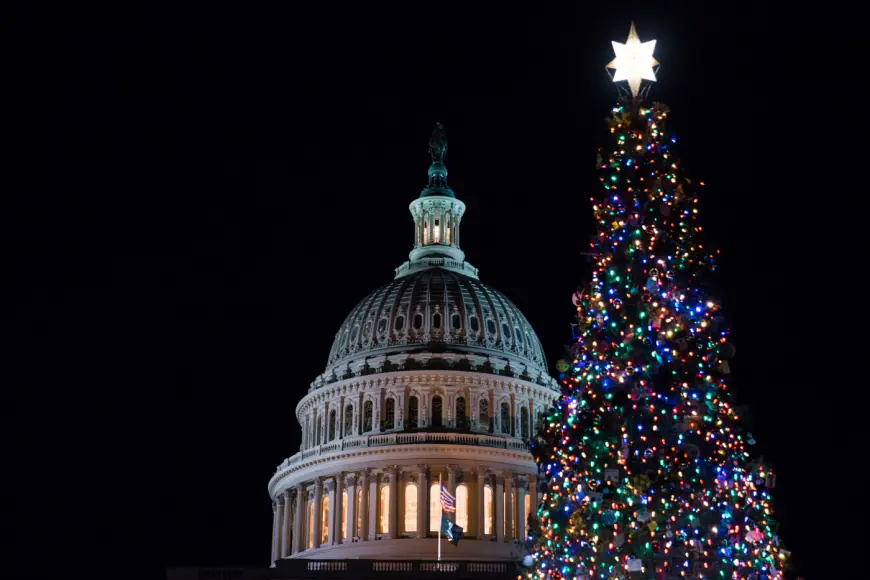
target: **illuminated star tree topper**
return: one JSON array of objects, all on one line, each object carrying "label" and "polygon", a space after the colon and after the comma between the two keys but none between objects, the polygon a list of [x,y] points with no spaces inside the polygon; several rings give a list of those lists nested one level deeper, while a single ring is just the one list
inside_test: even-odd
[{"label": "illuminated star tree topper", "polygon": [[656,40],[641,42],[636,32],[633,21],[625,44],[613,41],[612,45],[616,56],[606,67],[614,69],[613,82],[627,81],[633,96],[638,96],[642,80],[656,81],[655,72],[652,68],[660,64],[653,56]]}]

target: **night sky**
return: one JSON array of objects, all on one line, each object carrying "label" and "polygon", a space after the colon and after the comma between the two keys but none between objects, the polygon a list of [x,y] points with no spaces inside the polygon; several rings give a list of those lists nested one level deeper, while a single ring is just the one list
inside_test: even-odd
[{"label": "night sky", "polygon": [[759,66],[774,18],[762,2],[718,3],[715,9],[698,2],[584,3],[407,2],[388,7],[374,3],[255,6],[248,3],[100,8],[83,6],[16,8],[5,52],[4,90],[15,150],[3,161],[12,184],[1,196],[4,334],[9,333],[4,391],[7,481],[14,484],[12,533],[17,576],[42,577],[59,568],[130,578],[157,578],[170,565],[265,566],[269,561],[272,515],[266,486],[278,463],[299,449],[295,405],[324,366],[334,335],[351,308],[373,288],[389,281],[411,248],[412,224],[408,206],[426,182],[428,136],[437,120],[447,127],[449,183],[468,208],[462,227],[462,248],[485,282],[504,292],[524,312],[546,349],[551,370],[570,339],[571,293],[589,280],[590,264],[583,255],[593,228],[589,198],[598,192],[594,159],[616,91],[603,67],[612,57],[610,40],[624,41],[633,18],[641,40],[658,39],[659,79],[649,96],[672,107],[671,123],[689,176],[707,183],[701,205],[708,243],[723,250],[715,285],[731,322],[737,351],[732,382],[740,403],[749,405],[757,447],[779,472],[775,496],[783,537],[806,577],[834,578],[820,566],[847,532],[832,520],[851,505],[835,474],[843,465],[829,453],[851,446],[858,429],[840,414],[816,353],[823,318],[809,308],[821,283],[807,274],[824,249],[813,236],[794,234],[816,211],[801,200],[803,179],[792,160],[787,171],[777,159],[802,131],[793,121],[769,125],[782,115],[781,76]]}]

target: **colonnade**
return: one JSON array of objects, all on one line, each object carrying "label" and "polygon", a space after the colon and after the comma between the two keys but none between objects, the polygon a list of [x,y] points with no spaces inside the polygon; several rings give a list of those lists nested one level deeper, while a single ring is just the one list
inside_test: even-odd
[{"label": "colonnade", "polygon": [[360,542],[391,539],[437,537],[440,524],[438,489],[439,475],[445,488],[457,498],[457,512],[450,517],[464,529],[466,540],[509,542],[525,539],[527,516],[538,507],[537,487],[534,475],[479,466],[468,469],[455,465],[434,466],[419,464],[415,465],[392,465],[377,469],[368,468],[355,472],[344,472],[300,483],[279,493],[273,504],[272,561],[297,555],[309,550]]}]

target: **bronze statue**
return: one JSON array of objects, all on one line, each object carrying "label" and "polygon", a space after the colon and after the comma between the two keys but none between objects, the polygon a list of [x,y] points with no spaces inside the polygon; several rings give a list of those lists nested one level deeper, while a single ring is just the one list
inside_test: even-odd
[{"label": "bronze statue", "polygon": [[443,163],[443,159],[447,149],[447,139],[445,134],[443,125],[439,121],[436,126],[429,141],[429,149],[434,163]]}]

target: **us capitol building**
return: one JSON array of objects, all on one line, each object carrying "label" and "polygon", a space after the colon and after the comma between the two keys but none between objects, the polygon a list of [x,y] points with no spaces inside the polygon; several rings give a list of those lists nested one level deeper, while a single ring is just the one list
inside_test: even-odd
[{"label": "us capitol building", "polygon": [[[295,408],[303,439],[299,451],[281,462],[268,484],[274,514],[271,536],[272,577],[361,577],[384,573],[453,572],[457,577],[517,577],[513,561],[522,556],[528,515],[538,508],[537,467],[526,442],[544,412],[560,394],[557,382],[549,376],[541,344],[526,318],[506,296],[482,282],[460,248],[462,218],[466,208],[448,185],[444,160],[448,142],[439,123],[428,144],[433,161],[428,171],[428,184],[410,205],[415,242],[408,261],[396,268],[394,279],[368,294],[351,311],[337,332],[325,369]],[[466,532],[456,547],[442,540],[442,564],[435,563],[441,521],[439,479],[456,499],[455,523]]]}]

